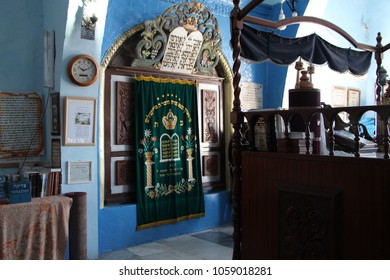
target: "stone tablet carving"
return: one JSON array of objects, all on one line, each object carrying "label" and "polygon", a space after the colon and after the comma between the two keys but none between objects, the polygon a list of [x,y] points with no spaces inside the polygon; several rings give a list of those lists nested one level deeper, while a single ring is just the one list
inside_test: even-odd
[{"label": "stone tablet carving", "polygon": [[193,70],[201,47],[202,47],[203,39],[202,33],[199,31],[192,31],[189,35],[186,29],[182,27],[177,27],[170,33],[164,56],[162,62],[160,70],[174,72],[179,72],[185,74],[191,74]]}]

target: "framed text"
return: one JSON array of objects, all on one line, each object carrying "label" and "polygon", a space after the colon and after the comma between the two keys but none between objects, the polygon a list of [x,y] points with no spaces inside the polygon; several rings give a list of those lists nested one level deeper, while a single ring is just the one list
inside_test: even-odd
[{"label": "framed text", "polygon": [[92,182],[92,161],[68,161],[68,184],[87,183]]},{"label": "framed text", "polygon": [[43,150],[44,145],[43,138],[42,109],[42,99],[40,95],[34,92],[28,93],[0,92],[0,159],[6,158],[27,157],[39,156]]},{"label": "framed text", "polygon": [[71,146],[91,146],[95,145],[96,115],[96,98],[69,97],[65,97],[65,122],[64,145]]},{"label": "framed text", "polygon": [[332,107],[346,107],[347,105],[347,92],[345,87],[333,86],[332,95]]},{"label": "framed text", "polygon": [[347,105],[350,106],[360,106],[360,90],[358,89],[348,88],[347,95]]},{"label": "framed text", "polygon": [[51,135],[60,135],[61,133],[60,114],[60,92],[50,93],[51,116]]},{"label": "framed text", "polygon": [[62,167],[61,166],[61,146],[60,139],[52,139],[51,142],[51,167],[58,168]]}]

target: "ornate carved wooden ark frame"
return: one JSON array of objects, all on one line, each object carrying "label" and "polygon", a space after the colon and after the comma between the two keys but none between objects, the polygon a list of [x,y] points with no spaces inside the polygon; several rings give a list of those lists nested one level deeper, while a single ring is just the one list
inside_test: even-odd
[{"label": "ornate carved wooden ark frame", "polygon": [[[217,20],[208,8],[198,2],[189,2],[173,6],[154,19],[134,26],[117,39],[109,49],[102,63],[104,76],[104,95],[101,110],[105,116],[110,116],[118,121],[106,121],[100,131],[104,132],[104,145],[101,149],[105,151],[101,158],[101,180],[104,190],[101,194],[101,199],[106,205],[120,203],[134,203],[135,181],[134,166],[134,136],[133,132],[134,126],[132,117],[134,113],[132,94],[132,77],[141,75],[165,78],[196,80],[198,85],[199,105],[203,106],[203,111],[198,113],[201,126],[201,150],[205,153],[201,156],[203,175],[202,179],[204,188],[212,190],[221,190],[226,188],[225,164],[226,136],[230,134],[224,131],[224,127],[229,126],[229,121],[224,116],[224,107],[231,103],[232,76],[230,67],[221,50],[222,39],[220,33]],[[184,73],[184,71],[170,71],[163,67],[166,50],[174,47],[170,40],[171,33],[178,28],[199,31],[203,37],[203,42],[191,73]],[[117,189],[112,190],[111,186]]]}]

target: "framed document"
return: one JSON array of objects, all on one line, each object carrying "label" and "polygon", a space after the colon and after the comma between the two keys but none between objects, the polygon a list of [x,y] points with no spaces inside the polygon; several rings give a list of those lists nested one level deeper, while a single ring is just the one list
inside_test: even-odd
[{"label": "framed document", "polygon": [[0,92],[0,162],[4,162],[4,159],[22,157],[39,157],[42,153],[44,148],[44,144],[42,116],[42,98],[38,93],[32,92],[27,93],[7,92]]},{"label": "framed document", "polygon": [[51,135],[59,135],[61,134],[60,115],[60,92],[50,93],[51,116]]},{"label": "framed document", "polygon": [[94,146],[95,144],[96,101],[96,98],[69,97],[65,97],[65,121],[64,144],[66,146]]},{"label": "framed document", "polygon": [[332,107],[346,107],[347,105],[347,92],[345,87],[333,86],[332,95]]},{"label": "framed document", "polygon": [[92,182],[92,161],[68,161],[68,184],[86,183],[91,182]]},{"label": "framed document", "polygon": [[[345,87],[333,86],[332,95],[332,107],[347,107],[347,91]],[[349,121],[348,116],[346,112],[341,112],[337,115],[339,115],[341,119],[345,122],[347,122]]]},{"label": "framed document", "polygon": [[348,92],[347,97],[348,98],[347,105],[350,106],[360,106],[360,90],[358,89],[348,88]]},{"label": "framed document", "polygon": [[52,139],[51,142],[51,166],[56,168],[60,168],[61,166],[61,148],[60,139]]}]

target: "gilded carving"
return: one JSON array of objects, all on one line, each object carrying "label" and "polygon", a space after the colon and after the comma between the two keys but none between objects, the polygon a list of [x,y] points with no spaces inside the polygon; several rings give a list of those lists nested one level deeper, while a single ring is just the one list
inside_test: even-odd
[{"label": "gilded carving", "polygon": [[212,75],[215,68],[219,62],[219,56],[222,43],[222,38],[218,27],[218,23],[216,19],[209,9],[205,8],[203,4],[198,2],[191,2],[176,5],[166,10],[163,15],[159,16],[154,20],[145,22],[143,31],[141,34],[142,38],[137,45],[136,50],[136,56],[131,65],[133,67],[144,67],[160,69],[161,65],[161,60],[167,47],[168,36],[171,31],[178,26],[182,26],[190,33],[197,30],[201,32],[203,37],[203,43],[192,72],[201,74]]}]

